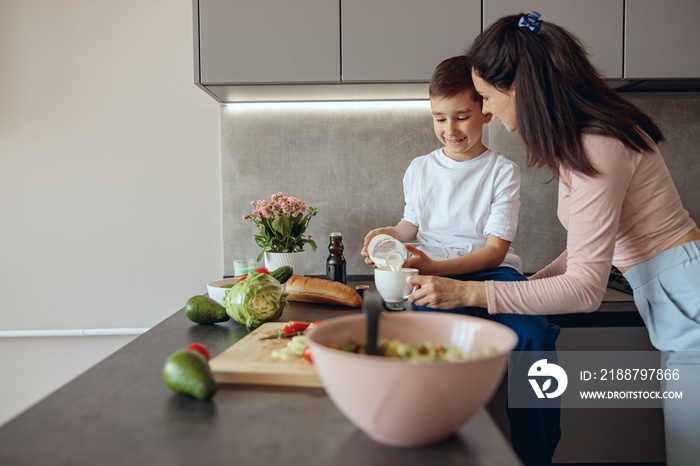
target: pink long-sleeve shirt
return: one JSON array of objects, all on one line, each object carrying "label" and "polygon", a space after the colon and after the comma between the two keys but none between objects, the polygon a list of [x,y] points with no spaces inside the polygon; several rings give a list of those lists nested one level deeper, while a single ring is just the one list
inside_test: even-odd
[{"label": "pink long-sleeve shirt", "polygon": [[626,147],[617,139],[601,135],[585,134],[581,140],[589,160],[599,174],[588,176],[564,168],[560,168],[558,216],[567,233],[567,249],[563,254],[527,281],[515,282],[485,282],[489,313],[540,314],[557,314],[595,311],[599,307],[606,289],[611,266],[629,267],[649,259],[664,250],[697,226],[684,207],[657,146],[652,152],[640,153]]}]

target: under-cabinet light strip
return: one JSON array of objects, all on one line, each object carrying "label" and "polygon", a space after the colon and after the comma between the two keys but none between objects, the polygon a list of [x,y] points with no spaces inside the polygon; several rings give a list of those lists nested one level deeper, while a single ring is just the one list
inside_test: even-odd
[{"label": "under-cabinet light strip", "polygon": [[318,102],[253,102],[231,103],[223,104],[227,109],[232,111],[243,110],[297,110],[301,109],[310,110],[366,110],[389,109],[430,108],[430,104],[428,100],[407,100],[405,101],[340,101]]}]

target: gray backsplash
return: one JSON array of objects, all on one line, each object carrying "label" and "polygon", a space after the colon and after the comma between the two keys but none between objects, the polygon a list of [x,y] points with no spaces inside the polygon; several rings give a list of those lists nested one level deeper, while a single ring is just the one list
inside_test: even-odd
[{"label": "gray backsplash", "polygon": [[[319,244],[316,252],[308,251],[307,275],[324,275],[329,233],[339,230],[343,235],[348,274],[371,274],[372,270],[359,255],[365,233],[374,228],[396,224],[401,218],[403,207],[402,176],[411,159],[441,147],[432,130],[431,116],[427,107],[389,108],[383,106],[356,108],[323,106],[311,107],[267,104],[263,106],[221,106],[224,254],[225,274],[233,274],[233,258],[257,257],[260,251],[253,238],[257,228],[241,217],[252,210],[251,201],[266,199],[278,192],[297,197],[318,208],[320,213],[311,221],[309,231]],[[565,232],[556,217],[557,183],[546,169],[527,169],[524,147],[518,134],[509,134],[499,122],[492,122],[484,130],[484,140],[487,146],[504,154],[520,165],[522,176],[520,226],[513,248],[521,256],[525,272],[537,271],[556,257],[565,247]],[[630,99],[650,115],[665,133],[667,140],[661,148],[684,203],[693,218],[700,223],[700,198],[698,187],[700,168],[697,155],[700,145],[700,99]]]}]

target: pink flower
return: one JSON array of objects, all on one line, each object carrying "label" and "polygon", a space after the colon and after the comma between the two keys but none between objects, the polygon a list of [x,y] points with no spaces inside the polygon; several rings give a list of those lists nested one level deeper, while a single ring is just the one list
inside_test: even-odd
[{"label": "pink flower", "polygon": [[[243,216],[244,220],[251,220],[260,230],[262,237],[269,238],[262,250],[277,252],[284,250],[302,251],[305,243],[311,243],[315,251],[315,245],[311,235],[305,236],[305,230],[311,217],[317,215],[318,209],[311,208],[308,214],[304,216],[307,207],[305,202],[295,197],[285,197],[282,192],[270,196],[271,201],[261,200],[250,202],[253,207],[253,211]],[[303,227],[293,235],[290,231],[286,231],[281,236],[279,231],[275,232],[270,231],[271,219],[278,219],[284,215],[290,220],[294,219],[292,224]]]}]

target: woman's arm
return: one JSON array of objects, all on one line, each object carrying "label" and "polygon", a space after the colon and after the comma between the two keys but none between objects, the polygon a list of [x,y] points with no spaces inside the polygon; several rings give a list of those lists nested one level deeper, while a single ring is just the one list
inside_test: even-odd
[{"label": "woman's arm", "polygon": [[560,178],[559,217],[567,231],[567,243],[566,254],[561,256],[553,263],[527,282],[485,282],[489,313],[554,314],[595,311],[599,307],[606,290],[619,229],[619,221],[627,190],[635,171],[630,151],[614,138],[596,135],[583,135],[583,143],[588,157],[598,174],[589,176],[563,169]]},{"label": "woman's arm", "polygon": [[[560,195],[559,204],[560,218],[567,231],[567,250],[549,267],[545,268],[537,278],[526,281],[508,282],[487,281],[483,283],[472,282],[450,283],[442,282],[449,279],[433,277],[412,277],[410,283],[427,287],[411,294],[410,300],[418,304],[447,309],[454,305],[488,307],[489,313],[540,314],[557,314],[595,311],[599,307],[606,289],[618,232],[620,215],[627,189],[634,172],[628,151],[619,141],[609,137],[584,135],[584,146],[591,162],[598,172],[596,176],[587,176],[563,170],[560,179]],[[448,296],[449,293],[460,293],[456,297]]]},{"label": "woman's arm", "polygon": [[485,246],[466,255],[451,259],[436,261],[431,259],[424,253],[416,248],[406,245],[406,250],[414,256],[407,261],[404,266],[418,269],[422,275],[450,276],[470,273],[497,267],[502,263],[505,258],[511,243],[496,236],[488,235],[487,242]]}]

